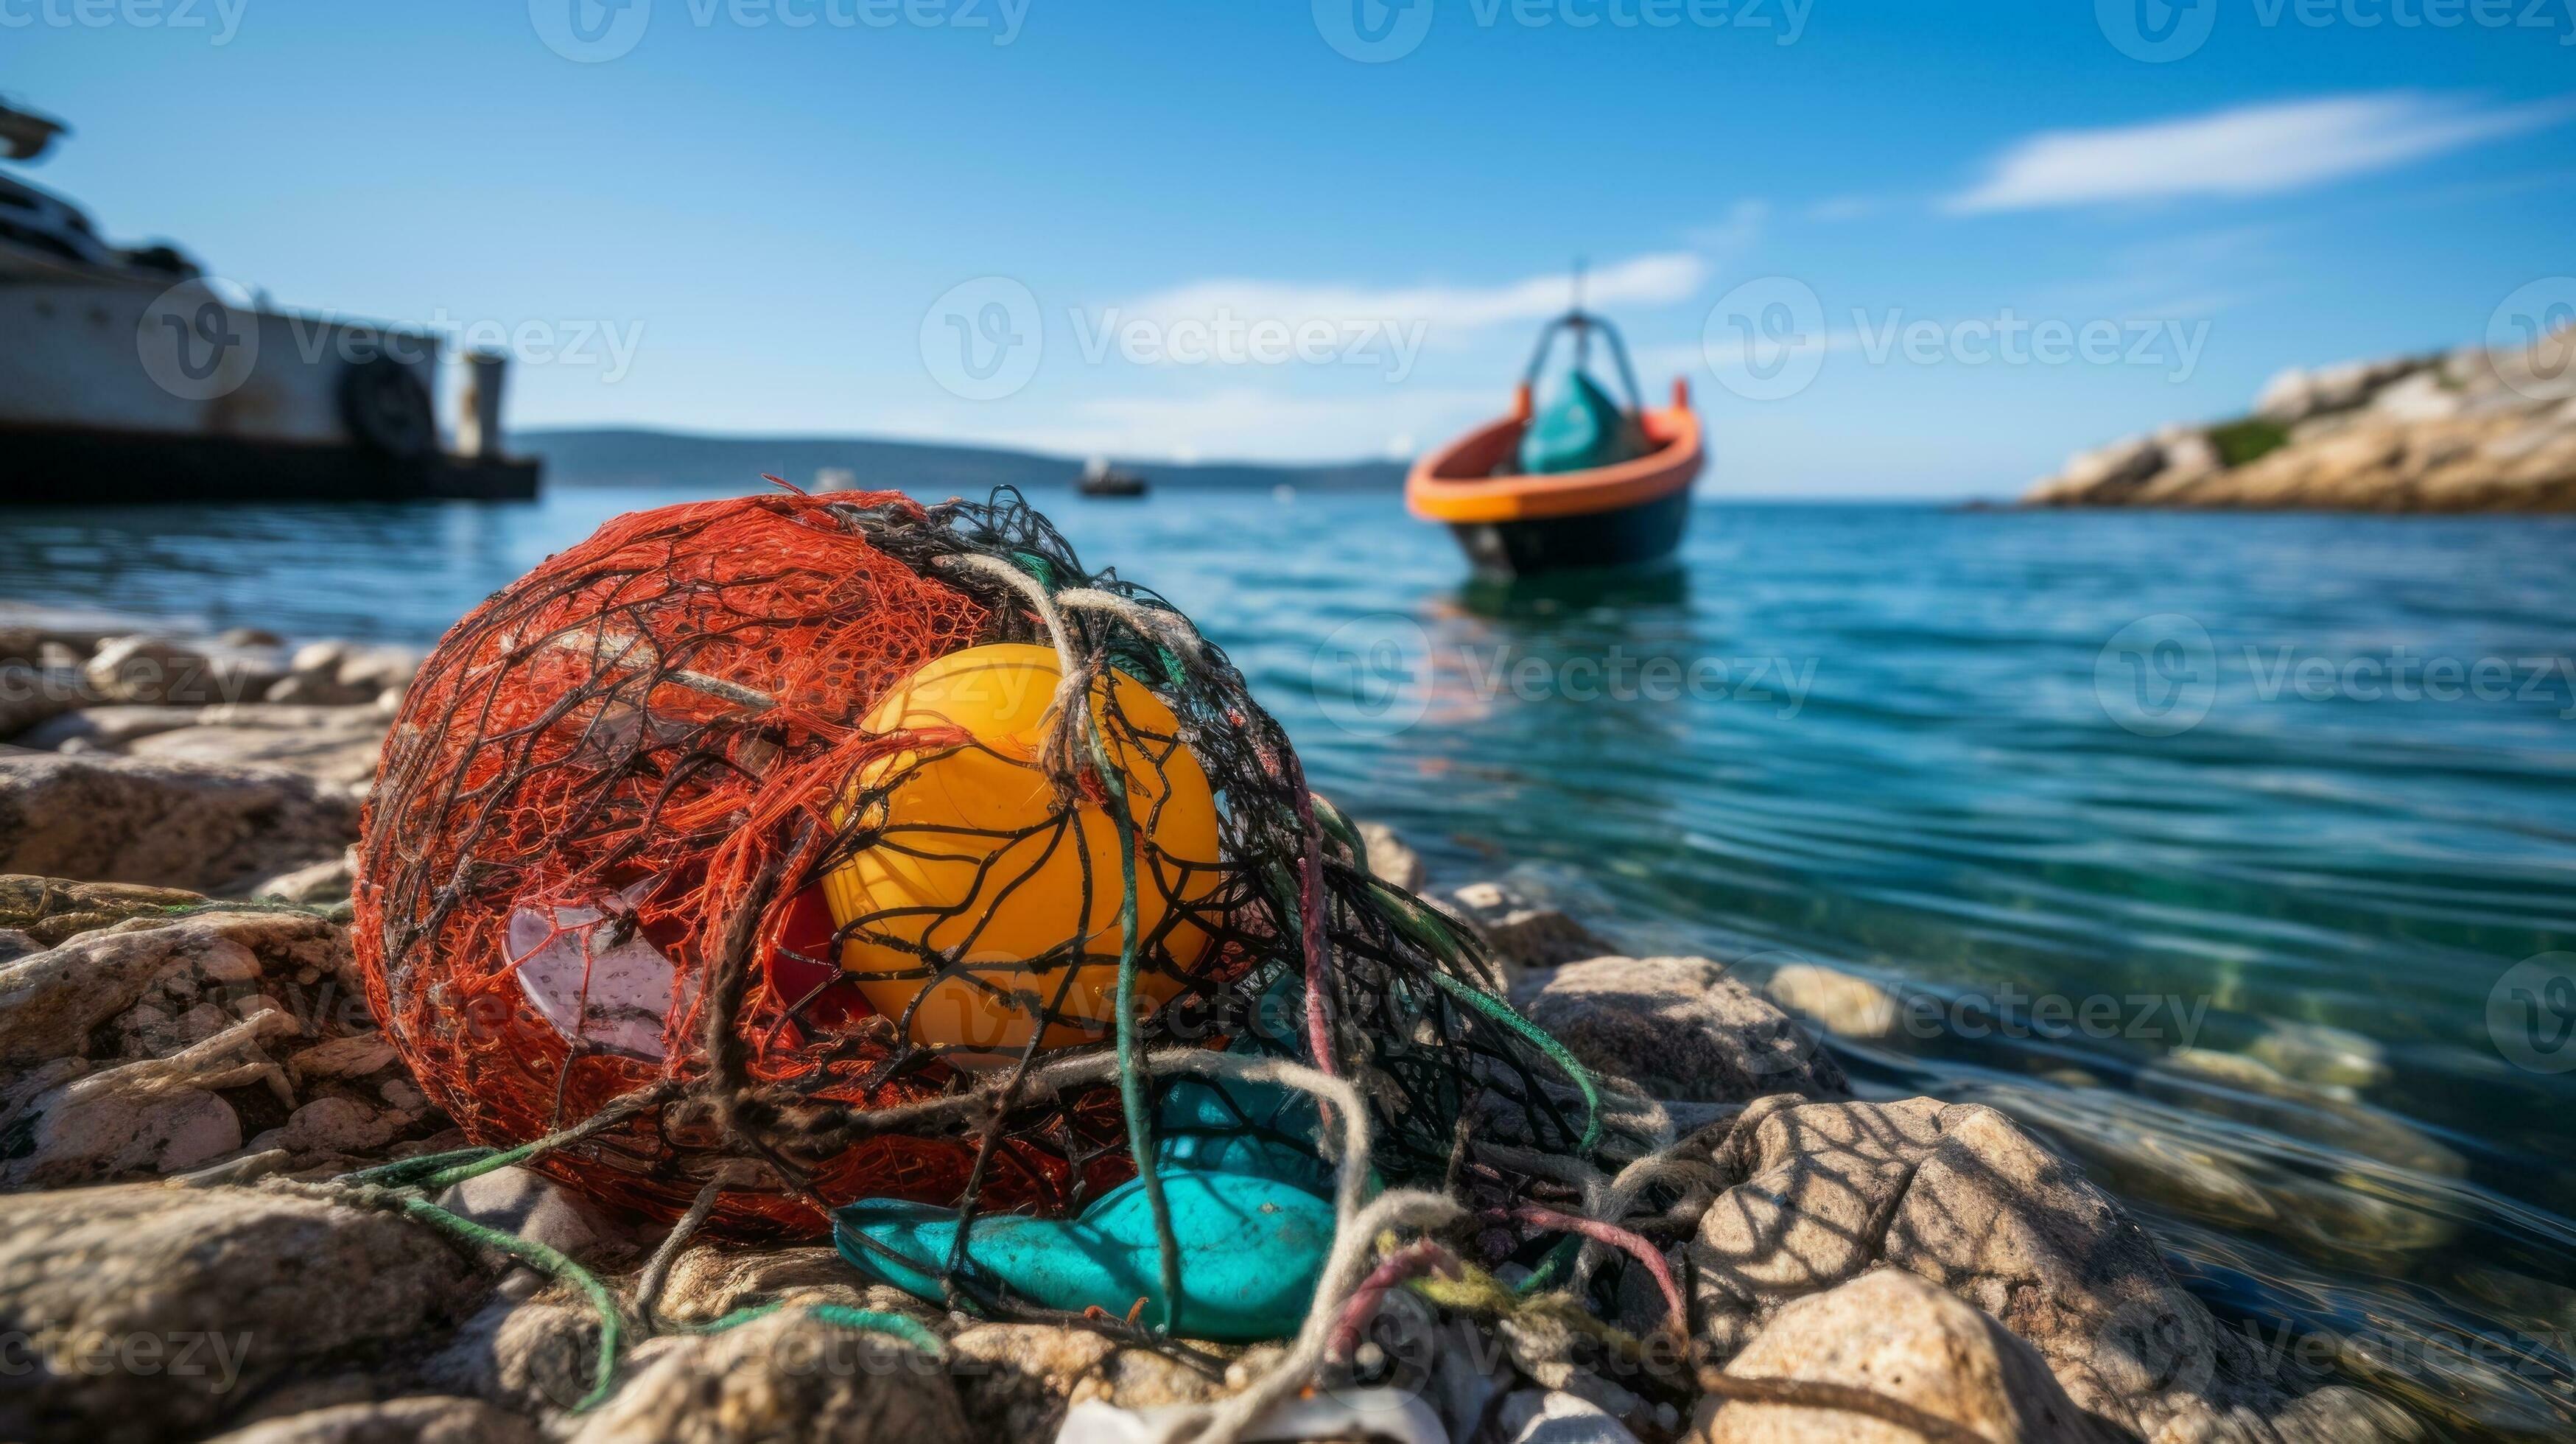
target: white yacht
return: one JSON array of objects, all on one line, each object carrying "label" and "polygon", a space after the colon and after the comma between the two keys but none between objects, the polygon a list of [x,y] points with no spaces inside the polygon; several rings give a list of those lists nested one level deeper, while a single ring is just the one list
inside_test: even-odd
[{"label": "white yacht", "polygon": [[[442,444],[434,402],[441,338],[424,331],[283,312],[203,274],[193,259],[167,242],[122,247],[103,240],[88,216],[71,201],[0,168],[0,504],[81,504],[269,499],[394,500],[435,497],[517,500],[537,494],[539,464],[502,455],[500,421],[504,358],[469,355],[453,452]],[[25,164],[40,159],[66,128],[49,117],[0,100],[0,158]]]}]

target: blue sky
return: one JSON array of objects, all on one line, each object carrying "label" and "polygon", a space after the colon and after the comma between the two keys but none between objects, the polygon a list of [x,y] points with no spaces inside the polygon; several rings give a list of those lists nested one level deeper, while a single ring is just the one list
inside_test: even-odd
[{"label": "blue sky", "polygon": [[[2173,419],[2234,414],[2278,367],[2477,340],[2516,288],[2576,269],[2576,0],[2078,0],[1962,6],[1815,0],[1266,0],[1262,3],[903,0],[423,0],[0,0],[0,87],[77,129],[30,178],[81,200],[115,239],[170,238],[283,305],[509,337],[520,351],[512,421],[964,439],[1139,458],[1400,456],[1500,408],[1574,257],[1589,259],[1591,300],[1625,325],[1653,393],[1684,373],[1713,432],[1715,495],[2009,495],[2074,449]],[[2071,343],[1998,354],[1997,326],[2054,324]]]}]

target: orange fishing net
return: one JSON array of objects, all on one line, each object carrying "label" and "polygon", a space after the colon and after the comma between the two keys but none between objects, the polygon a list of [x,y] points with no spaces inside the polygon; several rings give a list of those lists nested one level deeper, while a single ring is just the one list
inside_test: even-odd
[{"label": "orange fishing net", "polygon": [[[620,518],[496,594],[453,627],[418,672],[387,742],[358,853],[355,944],[377,1015],[427,1091],[479,1146],[544,1144],[531,1165],[610,1204],[667,1219],[706,1196],[717,1228],[740,1235],[819,1233],[834,1206],[861,1196],[1010,1211],[1070,1212],[1135,1173],[1130,1146],[1150,1136],[1133,1063],[1115,1085],[1043,1087],[1029,1073],[1040,1048],[1109,1045],[1101,979],[1120,979],[1119,1050],[1229,1045],[1354,1076],[1378,1121],[1373,1160],[1388,1178],[1458,1174],[1469,1103],[1501,1098],[1521,1144],[1587,1153],[1601,1124],[1571,1059],[1492,996],[1493,974],[1469,939],[1410,897],[1368,877],[1355,831],[1310,796],[1288,740],[1225,656],[1152,592],[1082,565],[1047,521],[1010,493],[924,508],[895,493],[781,494],[675,506]],[[1011,829],[906,820],[905,779],[984,742],[934,716],[876,733],[865,724],[877,702],[934,660],[997,643],[1045,659],[1059,685],[1033,756],[1044,814]],[[876,1000],[969,997],[981,1017],[1017,1016],[1017,1061],[917,1020],[924,1004],[882,1013],[844,967],[864,956]],[[852,879],[980,869],[966,896],[852,910]],[[1216,857],[1165,856],[1176,778],[1215,810]],[[986,917],[1044,895],[1066,938],[1034,949],[1022,914],[1007,949],[974,949]]]},{"label": "orange fishing net", "polygon": [[[883,553],[843,517],[873,510],[918,525],[921,509],[890,493],[826,499],[784,495],[676,506],[619,518],[480,606],[453,629],[421,670],[393,730],[366,818],[356,936],[373,1003],[426,1089],[477,1143],[509,1146],[562,1129],[659,1082],[702,1068],[710,935],[785,846],[785,826],[830,794],[829,781],[890,746],[853,728],[889,685],[986,631],[986,607]],[[754,977],[738,1022],[753,1079],[868,1108],[936,1096],[948,1083],[939,1069],[888,1077],[894,1034],[850,995],[818,999],[828,1032],[791,1014],[792,999]],[[653,1213],[673,1214],[726,1165],[715,1120],[660,1107],[536,1163],[588,1192]],[[967,1184],[974,1149],[957,1139],[877,1137],[824,1161],[807,1178],[813,1195],[838,1202],[861,1193],[952,1203]],[[999,1151],[985,1192],[1000,1207],[1063,1208],[1072,1190],[1069,1162],[1116,1135],[1114,1111],[1089,1139],[1079,1110]],[[602,962],[657,953],[669,964],[662,1017],[607,1017],[637,1000],[601,997]],[[774,911],[768,942],[806,960],[829,957],[832,926],[804,892]],[[806,1202],[756,1188],[725,1199],[736,1224],[819,1227]],[[551,998],[529,983],[529,960],[569,944],[585,978]]]}]

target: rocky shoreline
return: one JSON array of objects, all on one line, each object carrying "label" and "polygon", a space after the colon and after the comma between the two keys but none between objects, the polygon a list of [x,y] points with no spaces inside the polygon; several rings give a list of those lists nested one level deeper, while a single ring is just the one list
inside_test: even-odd
[{"label": "rocky shoreline", "polygon": [[[467,1142],[415,1084],[370,1017],[347,937],[348,854],[382,734],[416,657],[244,631],[189,641],[0,614],[0,1342],[0,1437],[294,1441],[882,1439],[897,1444],[1144,1440],[1181,1410],[1237,1395],[1285,1357],[1278,1345],[1160,1351],[1113,1332],[979,1321],[864,1282],[829,1249],[666,1240],[517,1167],[484,1174],[438,1196],[446,1212],[577,1260],[611,1287],[612,1373],[601,1387],[602,1302],[502,1251],[461,1241],[327,1180]],[[1926,1098],[1858,1100],[1832,1054],[1775,997],[1817,1016],[1873,1007],[1870,985],[1813,967],[1782,974],[1766,998],[1710,959],[1622,957],[1581,923],[1488,881],[1425,892],[1485,937],[1510,974],[1513,1002],[1608,1078],[1618,1105],[1669,1130],[1652,1211],[1612,1215],[1657,1251],[1674,1290],[1608,1250],[1585,1291],[1495,1299],[1448,1286],[1387,1291],[1365,1341],[1248,1437],[1549,1444],[1921,1439],[2351,1441],[2418,1437],[2387,1403],[2261,1359],[2172,1280],[2147,1232],[2077,1170],[1995,1110]],[[1422,889],[1422,865],[1390,831],[1365,829],[1374,874]],[[1879,1401],[1880,1413],[1817,1405],[1830,1385]]]},{"label": "rocky shoreline", "polygon": [[2024,506],[2346,510],[2395,513],[2551,512],[2576,510],[2576,333],[2561,331],[2528,347],[2483,348],[2284,371],[2265,386],[2246,417],[2212,425],[2178,424],[2071,457],[2058,475],[2036,483],[2023,499]]}]

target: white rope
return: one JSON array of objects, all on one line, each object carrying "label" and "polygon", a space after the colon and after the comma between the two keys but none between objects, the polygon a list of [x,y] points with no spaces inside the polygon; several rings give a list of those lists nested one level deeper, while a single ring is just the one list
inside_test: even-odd
[{"label": "white rope", "polygon": [[1140,636],[1161,642],[1182,654],[1185,661],[1195,665],[1204,660],[1204,641],[1193,626],[1176,612],[1146,607],[1130,599],[1098,588],[1072,588],[1054,594],[1054,601],[1061,608],[1097,610],[1112,614]]}]

